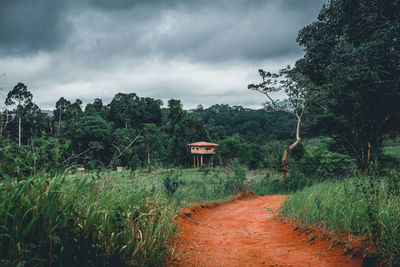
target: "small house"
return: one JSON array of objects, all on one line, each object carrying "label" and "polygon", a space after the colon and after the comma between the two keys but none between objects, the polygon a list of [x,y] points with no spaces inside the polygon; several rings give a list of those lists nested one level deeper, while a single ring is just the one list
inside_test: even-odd
[{"label": "small house", "polygon": [[187,145],[190,147],[190,150],[193,155],[193,162],[194,168],[198,168],[204,164],[209,165],[207,166],[212,166],[213,162],[213,156],[215,153],[215,149],[218,144],[206,142],[195,142]]}]

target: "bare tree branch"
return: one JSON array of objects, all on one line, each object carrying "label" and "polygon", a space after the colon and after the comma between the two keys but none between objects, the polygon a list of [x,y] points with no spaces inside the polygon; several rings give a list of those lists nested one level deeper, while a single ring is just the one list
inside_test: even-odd
[{"label": "bare tree branch", "polygon": [[113,158],[107,166],[107,168],[110,167],[113,162],[118,158],[130,147],[134,144],[141,134],[143,132],[144,128],[142,128],[138,135],[135,137],[133,141],[128,144],[129,145],[125,147],[117,156]]}]

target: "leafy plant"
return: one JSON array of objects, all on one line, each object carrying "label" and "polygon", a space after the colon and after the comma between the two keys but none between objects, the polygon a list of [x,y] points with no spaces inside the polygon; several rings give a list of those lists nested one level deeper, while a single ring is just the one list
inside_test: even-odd
[{"label": "leafy plant", "polygon": [[178,189],[181,184],[181,182],[179,179],[179,174],[176,172],[169,172],[163,176],[163,184],[166,191],[168,195],[173,196],[174,194]]},{"label": "leafy plant", "polygon": [[354,173],[356,169],[356,165],[355,161],[348,156],[337,152],[331,152],[328,148],[332,141],[328,139],[318,144],[314,150],[306,150],[302,158],[296,163],[296,167],[297,171],[302,173],[307,176],[313,179],[322,181],[328,179],[339,179],[350,176]]},{"label": "leafy plant", "polygon": [[240,192],[245,190],[246,174],[246,170],[241,166],[240,165],[237,160],[234,160],[233,165],[233,175],[228,177],[225,182],[225,192],[228,193],[235,193]]}]

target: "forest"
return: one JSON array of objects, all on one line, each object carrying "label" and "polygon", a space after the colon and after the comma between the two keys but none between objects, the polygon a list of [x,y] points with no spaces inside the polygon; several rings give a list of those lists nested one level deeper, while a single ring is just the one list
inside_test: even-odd
[{"label": "forest", "polygon": [[[138,96],[134,93],[127,94],[119,93],[105,106],[100,98],[82,108],[82,102],[78,99],[72,102],[60,97],[52,113],[43,112],[33,101],[33,96],[25,84],[19,83],[7,93],[6,104],[12,107],[2,113],[2,146],[9,148],[2,151],[3,160],[1,164],[2,175],[19,177],[31,175],[44,170],[57,168],[64,169],[69,166],[84,167],[89,170],[102,169],[115,169],[116,165],[134,170],[138,168],[149,168],[153,165],[160,167],[187,167],[192,165],[192,159],[187,144],[199,141],[210,141],[222,144],[216,164],[223,165],[226,160],[232,157],[239,157],[241,162],[252,169],[266,167],[265,150],[268,149],[267,143],[284,142],[292,137],[295,121],[285,114],[279,113],[269,113],[262,109],[258,110],[247,109],[240,106],[221,105],[217,104],[205,109],[200,105],[196,109],[187,111],[182,109],[182,103],[175,99],[169,100],[165,108],[161,100]],[[237,152],[230,151],[229,142],[235,142]]]},{"label": "forest", "polygon": [[[400,262],[400,63],[400,6],[398,1],[378,1],[332,0],[322,8],[316,20],[299,31],[297,41],[305,53],[293,66],[284,66],[278,71],[258,69],[259,80],[249,80],[247,90],[253,90],[265,102],[262,110],[224,104],[215,104],[205,108],[200,102],[196,109],[185,110],[180,99],[171,99],[164,103],[159,99],[137,95],[134,87],[130,93],[117,93],[108,104],[98,97],[90,103],[60,97],[51,110],[40,110],[29,87],[29,81],[21,81],[12,88],[3,88],[4,103],[0,120],[0,264],[7,266],[53,266],[164,266],[179,255],[171,239],[179,235],[181,208],[204,202],[224,202],[240,192],[251,192],[260,196],[279,194],[287,195],[277,213],[300,227],[319,227],[330,235],[344,236],[339,243],[347,248],[354,240],[361,240],[358,249],[348,249],[367,266],[398,266]],[[188,144],[200,141],[218,143],[212,166],[195,169]],[[277,92],[283,92],[286,97],[279,100],[273,96]],[[84,168],[84,172],[77,172],[78,168]]]}]

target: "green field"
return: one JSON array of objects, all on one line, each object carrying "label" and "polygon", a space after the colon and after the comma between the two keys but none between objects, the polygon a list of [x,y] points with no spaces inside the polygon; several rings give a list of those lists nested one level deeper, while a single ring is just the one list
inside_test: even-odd
[{"label": "green field", "polygon": [[378,258],[388,266],[398,266],[400,257],[400,178],[398,174],[392,174],[387,177],[358,177],[342,181],[330,182],[324,182],[305,189],[294,194],[288,197],[280,208],[283,216],[300,221],[302,225],[312,225],[316,223],[330,231],[340,234],[345,233],[351,234],[362,238],[363,255],[374,259]]},{"label": "green field", "polygon": [[64,174],[49,176],[44,174],[21,180],[16,179],[2,180],[0,184],[0,265],[5,266],[28,265],[79,265],[100,266],[105,265],[154,266],[163,265],[172,248],[168,240],[178,232],[175,219],[179,211],[178,206],[185,206],[204,201],[222,201],[238,192],[254,188],[266,192],[275,188],[270,184],[278,184],[279,175],[272,175],[263,170],[250,172],[239,166],[235,166],[229,178],[222,169],[158,169],[150,173],[145,170],[114,172],[98,172],[70,175]]},{"label": "green field", "polygon": [[384,150],[384,153],[400,159],[400,145],[394,145],[392,146],[385,146],[383,150]]}]

